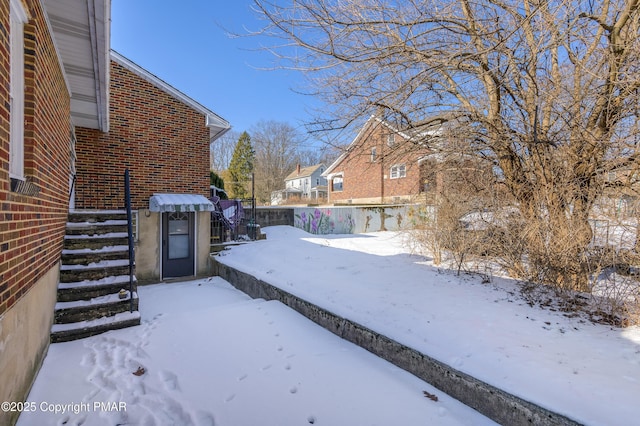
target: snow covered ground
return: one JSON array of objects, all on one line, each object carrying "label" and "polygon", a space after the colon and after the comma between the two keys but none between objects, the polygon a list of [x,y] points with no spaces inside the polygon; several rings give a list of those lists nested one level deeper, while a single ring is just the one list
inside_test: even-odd
[{"label": "snow covered ground", "polygon": [[588,425],[622,425],[637,424],[640,417],[640,326],[623,329],[591,323],[580,318],[568,318],[562,312],[530,306],[520,296],[517,283],[496,277],[484,284],[481,277],[457,274],[433,266],[428,259],[410,254],[403,234],[390,232],[350,235],[312,235],[291,227],[265,227],[267,240],[230,248],[220,258],[221,262],[242,270],[339,315],[343,316],[450,365],[477,378],[534,403]]},{"label": "snow covered ground", "polygon": [[[28,400],[38,405],[35,412],[22,414],[18,425],[168,425],[401,425],[492,424],[487,419],[412,376],[325,331],[279,303],[252,300],[217,277],[194,282],[139,286],[142,325],[77,341],[52,345]],[[392,232],[352,235],[311,235],[293,227],[265,227],[268,239],[232,247],[220,256],[220,261],[244,271],[427,354],[495,386],[588,425],[636,425],[640,416],[640,328],[619,329],[566,317],[560,312],[531,307],[520,298],[516,283],[496,278],[485,284],[479,277],[455,274],[432,266],[428,259],[409,254],[401,234]],[[79,413],[53,414],[46,404],[77,404]],[[111,409],[120,402],[126,403],[126,411]],[[424,391],[438,397],[438,402],[425,397]]]},{"label": "snow covered ground", "polygon": [[[424,382],[321,328],[278,302],[251,299],[220,278],[215,277],[196,281],[139,287],[142,322],[140,326],[114,331],[72,342],[52,344],[25,406],[29,411],[21,415],[18,426],[67,425],[205,426],[304,425],[489,425],[494,423]],[[437,401],[425,397],[424,391],[436,397]]]}]

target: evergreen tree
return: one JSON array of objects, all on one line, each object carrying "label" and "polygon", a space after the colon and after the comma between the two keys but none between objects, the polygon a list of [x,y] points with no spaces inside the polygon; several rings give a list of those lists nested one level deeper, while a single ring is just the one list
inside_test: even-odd
[{"label": "evergreen tree", "polygon": [[213,171],[210,171],[210,184],[223,191],[218,191],[218,196],[222,199],[227,199],[228,197],[225,190],[224,186],[224,182],[223,178]]},{"label": "evergreen tree", "polygon": [[243,132],[240,136],[236,145],[229,167],[229,171],[232,181],[230,185],[230,196],[234,198],[250,198],[250,193],[251,175],[253,171],[253,167],[255,155],[251,142],[251,138],[247,132]]}]

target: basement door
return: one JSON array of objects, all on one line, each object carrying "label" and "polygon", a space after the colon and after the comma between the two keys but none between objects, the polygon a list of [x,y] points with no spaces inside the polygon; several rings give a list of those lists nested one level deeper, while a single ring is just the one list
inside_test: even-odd
[{"label": "basement door", "polygon": [[195,214],[192,212],[168,212],[162,214],[162,278],[190,276],[194,275],[194,267],[195,261],[194,218]]}]

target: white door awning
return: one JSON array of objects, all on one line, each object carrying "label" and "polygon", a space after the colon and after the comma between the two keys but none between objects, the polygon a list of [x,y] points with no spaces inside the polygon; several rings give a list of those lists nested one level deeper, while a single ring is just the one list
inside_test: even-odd
[{"label": "white door awning", "polygon": [[214,209],[213,203],[205,197],[201,195],[191,194],[177,194],[166,193],[162,194],[155,194],[149,198],[149,209],[153,212],[188,212],[209,211],[213,211]]}]

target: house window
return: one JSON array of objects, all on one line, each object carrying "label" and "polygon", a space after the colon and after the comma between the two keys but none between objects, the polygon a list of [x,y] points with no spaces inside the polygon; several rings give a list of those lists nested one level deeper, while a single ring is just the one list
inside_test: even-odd
[{"label": "house window", "polygon": [[391,167],[390,174],[390,178],[393,179],[401,178],[406,177],[406,167],[403,163],[399,165],[394,165]]},{"label": "house window", "polygon": [[377,153],[376,147],[373,147],[371,150],[371,157],[370,161],[373,162],[375,162]]},{"label": "house window", "polygon": [[21,0],[11,0],[10,3],[10,152],[9,173],[10,177],[15,179],[24,180],[24,24],[27,20],[26,13],[20,1]]},{"label": "house window", "polygon": [[387,144],[390,148],[391,147],[395,145],[395,134],[390,134],[388,135],[387,136]]},{"label": "house window", "polygon": [[342,191],[343,189],[343,177],[341,176],[334,176],[331,181],[332,191],[336,192],[338,191]]}]

